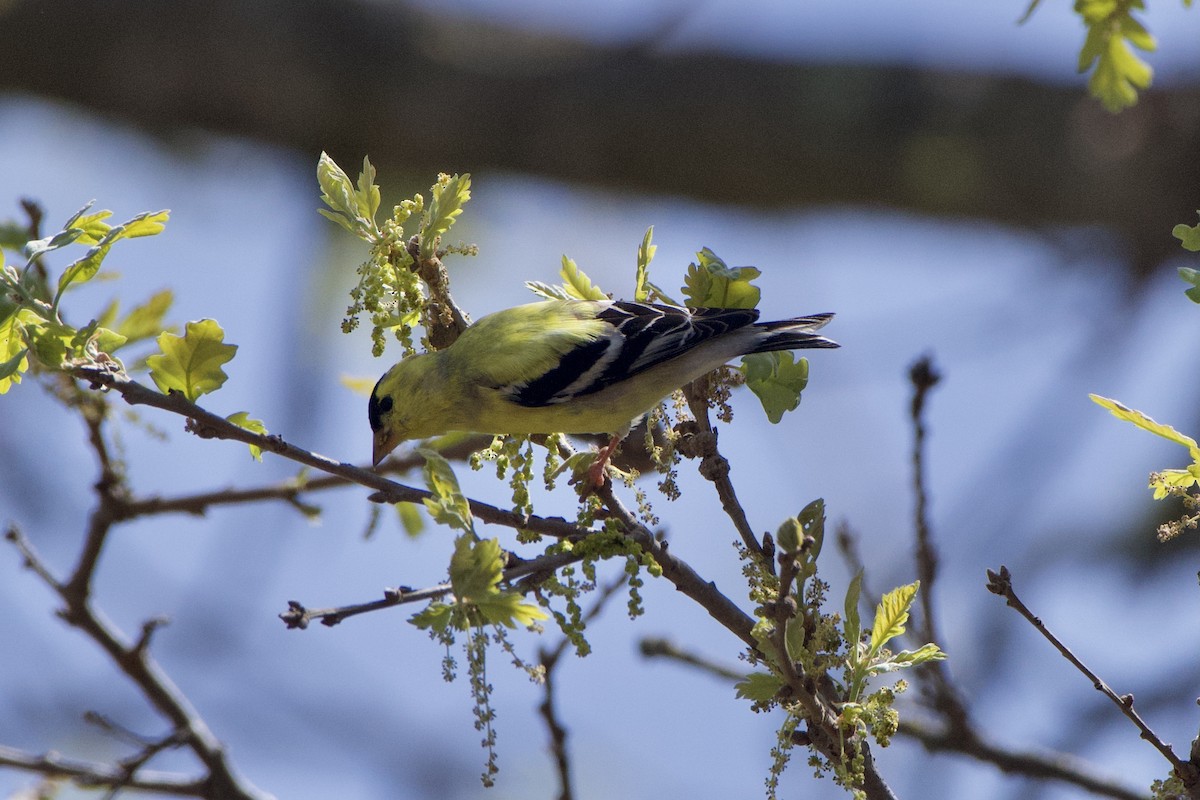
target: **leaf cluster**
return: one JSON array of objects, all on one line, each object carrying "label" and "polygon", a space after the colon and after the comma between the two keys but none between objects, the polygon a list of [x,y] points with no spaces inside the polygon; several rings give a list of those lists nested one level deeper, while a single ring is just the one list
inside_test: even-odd
[{"label": "leaf cluster", "polygon": [[[400,342],[406,355],[415,351],[412,337],[415,326],[423,323],[430,328],[429,301],[444,292],[445,274],[440,258],[450,251],[470,256],[476,252],[472,246],[441,248],[442,238],[457,221],[471,195],[470,174],[440,175],[431,187],[428,207],[421,193],[394,206],[391,217],[380,223],[376,220],[381,201],[380,188],[374,181],[377,173],[367,157],[356,183],[326,154],[322,153],[316,170],[322,198],[327,207],[317,211],[370,245],[369,258],[358,267],[358,282],[350,293],[351,298],[342,327],[347,334],[356,329],[362,316],[370,318],[374,356],[382,356],[389,333]],[[410,237],[405,228],[412,217],[417,219],[415,231]]]},{"label": "leaf cluster", "polygon": [[1089,394],[1089,398],[1118,418],[1131,423],[1141,429],[1185,447],[1193,462],[1183,469],[1165,469],[1151,474],[1149,484],[1155,500],[1160,500],[1170,495],[1181,497],[1188,508],[1198,512],[1193,515],[1186,514],[1179,519],[1160,526],[1158,535],[1161,542],[1173,538],[1187,528],[1195,528],[1200,522],[1200,492],[1189,491],[1200,485],[1200,447],[1196,440],[1177,431],[1171,426],[1157,422],[1140,411],[1126,407],[1117,401],[1094,394]]}]

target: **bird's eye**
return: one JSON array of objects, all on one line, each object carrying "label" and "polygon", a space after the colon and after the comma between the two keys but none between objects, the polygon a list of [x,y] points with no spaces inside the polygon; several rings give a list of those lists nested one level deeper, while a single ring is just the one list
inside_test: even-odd
[{"label": "bird's eye", "polygon": [[392,396],[386,395],[380,399],[379,406],[380,412],[386,414],[392,410],[394,403]]}]

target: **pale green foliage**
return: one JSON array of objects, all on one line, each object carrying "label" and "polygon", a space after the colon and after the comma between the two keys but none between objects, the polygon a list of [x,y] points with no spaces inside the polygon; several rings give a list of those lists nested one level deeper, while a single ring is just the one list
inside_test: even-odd
[{"label": "pale green foliage", "polygon": [[761,290],[749,282],[762,274],[759,269],[752,267],[730,267],[708,248],[703,248],[697,255],[697,262],[689,264],[683,289],[688,308],[755,308],[761,297]]},{"label": "pale green foliage", "polygon": [[[351,301],[342,324],[343,331],[349,333],[356,329],[361,315],[367,315],[372,323],[373,355],[382,356],[389,331],[400,342],[406,356],[415,351],[412,336],[414,327],[420,324],[428,296],[423,281],[440,280],[440,256],[451,251],[466,255],[474,254],[474,247],[438,249],[442,238],[457,220],[470,196],[470,175],[440,175],[430,191],[432,199],[427,212],[423,195],[419,194],[394,206],[391,218],[380,224],[375,219],[380,203],[379,187],[374,182],[376,171],[366,157],[357,184],[326,154],[322,152],[317,171],[323,199],[330,210],[319,209],[320,213],[370,244],[370,258],[358,267],[358,284],[350,291]],[[412,249],[404,226],[414,214],[419,218],[415,239],[416,247]]]},{"label": "pale green foliage", "polygon": [[841,669],[843,702],[839,705],[843,758],[826,760],[814,752],[812,762],[819,772],[830,771],[838,783],[857,792],[862,780],[862,749],[848,747],[849,741],[870,736],[885,747],[897,729],[899,717],[892,704],[905,685],[883,686],[866,695],[866,683],[870,677],[946,657],[935,644],[927,644],[913,651],[889,652],[886,644],[903,633],[919,584],[915,583],[895,589],[880,601],[869,635],[863,638],[859,604],[862,582],[861,572],[852,579],[845,598],[842,617],[822,611],[828,586],[817,577],[817,559],[823,547],[825,519],[823,500],[817,499],[779,526],[775,539],[780,568],[777,575],[743,549],[744,570],[751,583],[751,599],[759,604],[757,621],[752,632],[765,659],[750,656],[750,662],[765,665],[768,670],[754,672],[735,685],[738,697],[750,700],[753,708],[761,711],[780,705],[787,713],[780,731],[780,745],[772,750],[772,768],[767,780],[768,796],[773,797],[780,773],[786,764],[791,734],[807,712],[787,688],[791,679],[799,678],[807,685],[819,685],[827,679],[838,683],[832,671]]},{"label": "pale green foliage", "polygon": [[[171,302],[171,293],[161,293],[114,325],[115,304],[80,328],[66,322],[59,307],[66,290],[95,279],[113,245],[119,240],[154,235],[163,230],[169,212],[145,212],[115,226],[105,221],[113,215],[110,211],[89,212],[90,202],[65,221],[60,232],[24,244],[25,265],[20,269],[6,263],[0,251],[0,395],[8,391],[29,370],[35,367],[55,369],[91,364],[118,371],[124,366],[111,354],[129,343],[156,335],[161,330],[162,318]],[[63,267],[51,291],[45,263],[51,254],[73,245],[85,246],[89,249]]]},{"label": "pale green foliage", "polygon": [[[1172,234],[1180,240],[1183,248],[1192,252],[1200,252],[1200,224],[1189,226],[1181,223],[1176,225],[1172,230]],[[1186,283],[1190,284],[1190,288],[1185,291],[1186,296],[1194,302],[1200,303],[1200,270],[1187,267],[1181,267],[1177,270],[1180,276]]]},{"label": "pale green foliage", "polygon": [[1112,413],[1115,417],[1129,422],[1142,429],[1180,445],[1188,450],[1193,463],[1182,469],[1167,469],[1150,474],[1149,487],[1154,490],[1154,499],[1160,500],[1170,495],[1180,497],[1186,508],[1198,512],[1190,515],[1186,513],[1176,520],[1161,525],[1158,530],[1158,537],[1162,542],[1178,536],[1185,528],[1196,528],[1200,523],[1200,492],[1188,492],[1200,483],[1200,447],[1196,440],[1177,431],[1173,427],[1157,422],[1141,412],[1127,407],[1116,401],[1089,393],[1089,398]]},{"label": "pale green foliage", "polygon": [[435,255],[442,236],[448,231],[462,212],[464,204],[471,198],[471,180],[469,174],[451,176],[443,173],[438,176],[438,180],[431,188],[432,198],[428,213],[423,218],[420,233],[421,240],[420,253],[422,259],[426,261]]},{"label": "pale green foliage", "polygon": [[1085,41],[1079,55],[1078,68],[1081,73],[1095,66],[1089,81],[1089,91],[1111,111],[1116,112],[1136,104],[1138,90],[1148,88],[1153,74],[1151,67],[1134,53],[1130,45],[1147,52],[1157,49],[1155,40],[1132,15],[1132,10],[1144,10],[1143,0],[1076,0],[1075,9],[1087,27]]},{"label": "pale green foliage", "polygon": [[[1109,111],[1115,113],[1135,104],[1138,98],[1138,91],[1150,87],[1153,75],[1152,68],[1133,51],[1133,47],[1149,53],[1157,49],[1156,40],[1134,16],[1132,12],[1145,10],[1144,0],[1075,0],[1074,9],[1086,27],[1085,39],[1078,56],[1078,71],[1082,73],[1093,69],[1088,85],[1090,93],[1102,102]],[[1018,23],[1023,23],[1031,17],[1042,0],[1032,0]],[[1191,0],[1184,0],[1184,6],[1192,6]]]},{"label": "pale green foliage", "polygon": [[147,359],[151,378],[162,392],[178,391],[188,400],[194,402],[201,396],[219,388],[228,379],[221,366],[234,357],[238,346],[224,343],[224,331],[215,320],[207,319],[187,323],[183,337],[164,331],[157,340],[161,352]]},{"label": "pale green foliage", "polygon": [[429,448],[419,448],[416,452],[424,458],[424,476],[426,485],[432,496],[423,500],[426,509],[435,521],[475,536],[474,521],[467,498],[463,494],[452,468],[447,460],[438,452]]},{"label": "pale green foliage", "polygon": [[357,184],[351,182],[350,177],[323,151],[319,159],[317,171],[318,183],[322,191],[321,199],[332,210],[318,209],[318,213],[335,222],[357,236],[366,240],[373,240],[381,235],[375,219],[380,203],[380,187],[374,183],[376,173],[368,158],[364,157],[363,166]]},{"label": "pale green foliage", "polygon": [[772,351],[744,356],[739,368],[745,377],[745,384],[760,400],[769,420],[773,423],[778,423],[785,412],[795,410],[800,402],[802,392],[808,381],[809,368],[807,358],[796,359],[790,351]]},{"label": "pale green foliage", "polygon": [[[846,631],[848,649],[846,675],[848,705],[860,702],[868,678],[907,667],[945,658],[945,654],[934,644],[926,644],[913,651],[903,651],[894,654],[884,648],[887,643],[904,633],[910,609],[919,588],[919,581],[899,587],[884,595],[877,607],[874,621],[869,638],[864,642],[860,636],[851,639],[851,633],[859,632],[857,607],[861,584],[861,573],[856,576],[846,597],[847,626]],[[853,612],[855,625],[852,631],[849,618]]]},{"label": "pale green foliage", "polygon": [[536,294],[547,299],[576,300],[608,300],[610,296],[593,283],[586,273],[581,270],[573,259],[563,254],[560,272],[563,284],[556,286],[537,281],[526,281],[525,286]]},{"label": "pale green foliage", "polygon": [[[226,420],[249,431],[260,434],[265,435],[269,432],[262,420],[254,419],[250,417],[248,412],[242,411],[227,416]],[[260,462],[262,461],[262,449],[259,445],[250,444],[248,446],[251,454],[254,459]]]},{"label": "pale green foliage", "polygon": [[649,226],[638,249],[635,278],[634,301],[639,302],[644,302],[648,300],[652,289],[649,283],[649,267],[658,247],[652,243],[653,226]]}]

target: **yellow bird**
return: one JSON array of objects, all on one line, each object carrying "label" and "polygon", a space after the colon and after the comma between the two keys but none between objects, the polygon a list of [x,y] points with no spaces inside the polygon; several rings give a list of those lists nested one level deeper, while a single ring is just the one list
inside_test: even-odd
[{"label": "yellow bird", "polygon": [[636,421],[675,389],[741,355],[778,350],[839,347],[837,343],[813,332],[832,320],[833,314],[820,314],[759,324],[757,309],[686,308],[624,301],[547,300],[495,312],[470,325],[447,349],[408,357],[387,370],[377,383],[369,400],[369,419],[373,434],[373,464],[377,464],[401,442],[459,431],[492,434],[600,433],[612,435],[590,472],[595,483],[601,483],[605,462]]}]

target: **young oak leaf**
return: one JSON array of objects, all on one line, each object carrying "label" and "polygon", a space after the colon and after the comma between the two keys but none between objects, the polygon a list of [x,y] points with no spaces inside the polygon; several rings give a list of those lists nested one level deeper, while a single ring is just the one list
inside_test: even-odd
[{"label": "young oak leaf", "polygon": [[646,231],[637,253],[637,259],[634,298],[636,302],[647,302],[651,289],[649,283],[648,272],[649,266],[656,253],[657,245],[652,244],[653,226],[649,226]]},{"label": "young oak leaf", "polygon": [[84,255],[65,267],[59,279],[57,291],[53,304],[56,308],[63,293],[70,285],[89,281],[97,274],[111,247],[120,239],[154,235],[162,231],[169,216],[169,211],[163,210],[156,212],[144,212],[119,225],[109,226],[102,220],[112,213],[104,211],[82,217],[76,222],[84,232],[77,237],[80,242],[93,245]]},{"label": "young oak leaf", "polygon": [[784,413],[798,407],[802,391],[807,385],[809,372],[807,359],[794,360],[793,354],[787,350],[745,355],[739,368],[745,377],[746,386],[758,397],[771,423],[778,423]]},{"label": "young oak leaf", "polygon": [[1183,248],[1191,252],[1196,252],[1200,251],[1200,224],[1191,226],[1181,223],[1175,226],[1172,230],[1172,234],[1175,238],[1179,239]]},{"label": "young oak leaf", "polygon": [[469,173],[450,176],[440,175],[438,181],[431,189],[432,197],[425,222],[422,226],[420,251],[422,259],[429,259],[434,255],[439,240],[450,228],[461,213],[465,204],[471,197],[471,179]]},{"label": "young oak leaf", "polygon": [[319,159],[317,171],[318,184],[321,190],[321,199],[332,211],[318,208],[318,213],[337,223],[353,234],[369,241],[374,239],[379,232],[374,218],[380,203],[380,188],[373,183],[376,173],[368,158],[364,157],[363,169],[356,186],[342,169],[323,151]]},{"label": "young oak leaf", "polygon": [[736,696],[743,699],[748,699],[755,702],[768,702],[775,697],[783,685],[783,681],[773,673],[759,672],[752,672],[744,679],[735,684]]},{"label": "young oak leaf", "polygon": [[450,579],[453,592],[460,605],[478,610],[485,623],[509,627],[528,626],[538,620],[547,618],[547,614],[538,606],[525,602],[520,594],[499,590],[499,584],[503,576],[504,554],[497,539],[478,540],[472,534],[463,534],[457,539],[450,565]]},{"label": "young oak leaf", "polygon": [[233,358],[238,346],[224,343],[224,331],[215,320],[205,319],[187,323],[183,337],[165,331],[157,339],[161,353],[147,358],[151,378],[162,392],[179,391],[188,400],[194,402],[201,396],[216,390],[228,379],[221,366]]},{"label": "young oak leaf", "polygon": [[870,638],[870,651],[872,656],[878,653],[887,642],[904,633],[911,606],[921,583],[917,581],[910,584],[896,588],[884,595],[877,607]]},{"label": "young oak leaf", "polygon": [[761,298],[761,290],[749,282],[762,274],[756,267],[730,267],[708,248],[703,248],[697,255],[697,263],[690,264],[686,275],[683,290],[689,308],[755,308]]},{"label": "young oak leaf", "polygon": [[463,495],[456,477],[450,464],[440,453],[430,448],[419,448],[416,452],[426,460],[423,470],[426,486],[433,496],[424,500],[424,505],[435,521],[474,535],[473,517],[467,498]]},{"label": "young oak leaf", "polygon": [[1190,454],[1193,460],[1200,461],[1200,447],[1194,439],[1177,431],[1173,427],[1157,422],[1141,412],[1127,407],[1117,401],[1094,394],[1088,394],[1089,398],[1094,402],[1107,409],[1117,418],[1130,422],[1142,429],[1188,448]]},{"label": "young oak leaf", "polygon": [[569,298],[581,300],[608,300],[608,296],[597,286],[593,283],[586,273],[581,270],[573,260],[563,254],[560,274],[564,281],[563,288]]},{"label": "young oak leaf", "polygon": [[[264,424],[261,420],[250,418],[248,412],[242,411],[227,416],[226,420],[239,427],[258,434],[266,435],[268,431]],[[253,458],[257,461],[261,462],[262,447],[251,444],[248,447]]]}]

